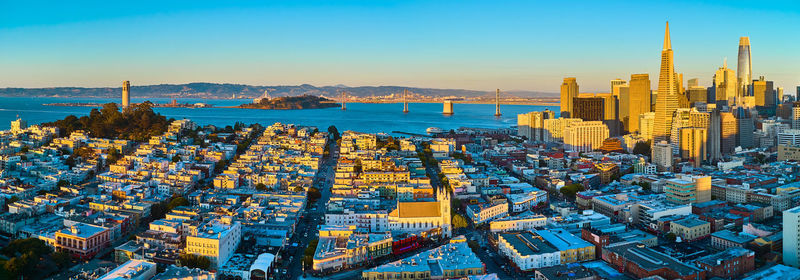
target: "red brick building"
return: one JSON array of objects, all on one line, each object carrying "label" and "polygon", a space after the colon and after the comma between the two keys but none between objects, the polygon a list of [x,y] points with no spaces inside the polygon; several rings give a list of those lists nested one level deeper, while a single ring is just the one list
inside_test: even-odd
[{"label": "red brick building", "polygon": [[638,242],[626,242],[612,245],[603,249],[602,258],[614,267],[631,274],[640,279],[648,277],[657,276],[667,279],[678,279],[687,280],[706,279],[707,272],[692,265],[689,265],[667,255],[647,247],[643,244]]},{"label": "red brick building", "polygon": [[737,278],[745,274],[754,270],[755,253],[753,251],[746,249],[733,247],[721,252],[698,259],[695,263],[702,269],[708,271],[708,277],[731,278]]}]

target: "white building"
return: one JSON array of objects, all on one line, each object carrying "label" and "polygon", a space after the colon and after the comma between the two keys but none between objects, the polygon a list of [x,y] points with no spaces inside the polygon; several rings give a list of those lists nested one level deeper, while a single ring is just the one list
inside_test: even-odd
[{"label": "white building", "polygon": [[797,207],[790,209],[783,212],[783,263],[793,267],[800,267],[800,228],[800,207]]},{"label": "white building", "polygon": [[609,137],[609,128],[601,121],[584,121],[572,123],[569,127],[564,129],[564,139],[565,149],[580,152],[590,152],[601,147],[603,143],[603,141]]},{"label": "white building", "polygon": [[228,219],[224,218],[210,221],[194,230],[186,238],[186,253],[205,256],[211,260],[211,268],[218,268],[225,264],[235,252],[241,240],[242,232],[242,228],[240,222],[233,222]]},{"label": "white building", "polygon": [[784,145],[795,146],[800,145],[800,129],[788,129],[781,132],[777,133],[777,145]]},{"label": "white building", "polygon": [[154,277],[157,271],[155,263],[149,262],[142,260],[128,260],[128,261],[97,279],[100,280],[148,280]]},{"label": "white building", "polygon": [[522,271],[531,271],[537,268],[559,265],[561,262],[561,252],[549,243],[529,232],[522,232],[520,233],[502,233],[498,234],[497,240],[498,251],[503,255],[507,257]]},{"label": "white building", "polygon": [[398,202],[396,209],[389,213],[389,230],[393,232],[417,234],[435,229],[441,229],[441,233],[443,237],[452,237],[451,208],[451,202],[450,194],[441,187],[437,194],[437,201],[428,201]]},{"label": "white building", "polygon": [[494,220],[490,222],[490,231],[494,233],[498,232],[519,231],[528,231],[545,227],[547,223],[547,217],[539,214],[534,214],[531,212],[527,212],[516,216],[510,216],[503,218]]},{"label": "white building", "polygon": [[673,150],[669,143],[665,141],[661,141],[660,143],[655,143],[652,148],[652,163],[654,163],[660,171],[672,171],[673,155]]},{"label": "white building", "polygon": [[471,204],[466,207],[466,213],[468,217],[472,220],[473,224],[479,225],[492,220],[496,218],[506,216],[508,213],[508,204],[505,201],[497,203],[493,203]]}]

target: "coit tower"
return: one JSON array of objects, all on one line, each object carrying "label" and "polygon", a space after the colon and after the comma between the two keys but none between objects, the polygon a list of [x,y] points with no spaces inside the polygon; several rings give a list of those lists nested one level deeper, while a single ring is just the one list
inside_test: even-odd
[{"label": "coit tower", "polygon": [[130,104],[130,82],[128,81],[123,81],[122,90],[122,108],[126,108],[131,105]]}]

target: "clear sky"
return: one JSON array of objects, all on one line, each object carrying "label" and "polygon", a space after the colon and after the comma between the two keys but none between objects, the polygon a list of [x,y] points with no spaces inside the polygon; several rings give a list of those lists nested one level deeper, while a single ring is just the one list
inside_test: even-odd
[{"label": "clear sky", "polygon": [[392,85],[449,88],[557,91],[563,77],[576,76],[583,92],[609,91],[609,80],[619,77],[628,80],[631,73],[649,73],[656,88],[665,21],[670,21],[676,68],[687,79],[697,77],[706,87],[726,56],[730,68],[735,69],[739,36],[751,37],[753,77],[764,75],[791,94],[800,83],[800,1],[476,1],[170,1],[22,1],[0,0],[0,87],[119,86],[122,80],[131,80],[134,85],[195,82],[221,82],[260,85],[287,85],[307,83],[317,85]]}]

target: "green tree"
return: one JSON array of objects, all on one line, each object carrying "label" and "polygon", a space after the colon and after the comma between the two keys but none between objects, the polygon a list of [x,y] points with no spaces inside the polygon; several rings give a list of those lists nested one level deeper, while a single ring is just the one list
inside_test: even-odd
[{"label": "green tree", "polygon": [[637,142],[634,147],[633,151],[633,155],[634,154],[649,156],[651,155],[651,142],[649,139],[648,141],[642,142]]},{"label": "green tree", "polygon": [[190,205],[189,201],[185,198],[181,196],[177,196],[172,199],[167,206],[167,210],[171,210],[177,207],[182,206],[188,206]]},{"label": "green tree", "polygon": [[210,259],[204,256],[197,255],[191,254],[181,254],[179,258],[180,265],[191,268],[199,268],[204,270],[208,269],[211,263]]},{"label": "green tree", "polygon": [[177,162],[181,161],[181,156],[177,154],[176,155],[172,157],[172,162],[178,163]]},{"label": "green tree", "polygon": [[307,247],[304,251],[303,260],[304,266],[307,268],[312,266],[313,262],[313,257],[315,252],[319,241],[320,240],[316,239],[310,241]]},{"label": "green tree", "polygon": [[65,252],[54,252],[51,256],[52,260],[58,265],[58,267],[62,269],[70,267],[72,260],[70,254]]},{"label": "green tree", "polygon": [[584,189],[583,185],[579,184],[571,184],[561,188],[559,191],[566,197],[572,198],[574,199],[577,193],[584,190]]},{"label": "green tree", "polygon": [[312,200],[315,201],[321,198],[321,194],[320,190],[315,187],[310,187],[307,192],[307,197]]},{"label": "green tree", "polygon": [[459,214],[454,214],[453,217],[452,222],[454,229],[465,228],[468,226],[468,222],[467,222],[466,218]]},{"label": "green tree", "polygon": [[59,180],[57,183],[57,187],[64,187],[69,186],[69,182],[65,180]]},{"label": "green tree", "polygon": [[257,185],[256,183],[255,189],[261,191],[266,191],[267,189],[266,185],[262,183],[258,183]]},{"label": "green tree", "polygon": [[677,240],[677,236],[673,233],[672,232],[668,233],[664,236],[667,241],[671,243],[671,242],[675,242]]},{"label": "green tree", "polygon": [[225,159],[219,161],[215,164],[214,171],[217,175],[218,174],[223,172],[225,168],[228,164],[227,160],[223,160]]},{"label": "green tree", "polygon": [[328,132],[331,137],[333,137],[334,140],[338,140],[342,138],[341,137],[337,128],[333,125],[332,125],[328,127]]}]

